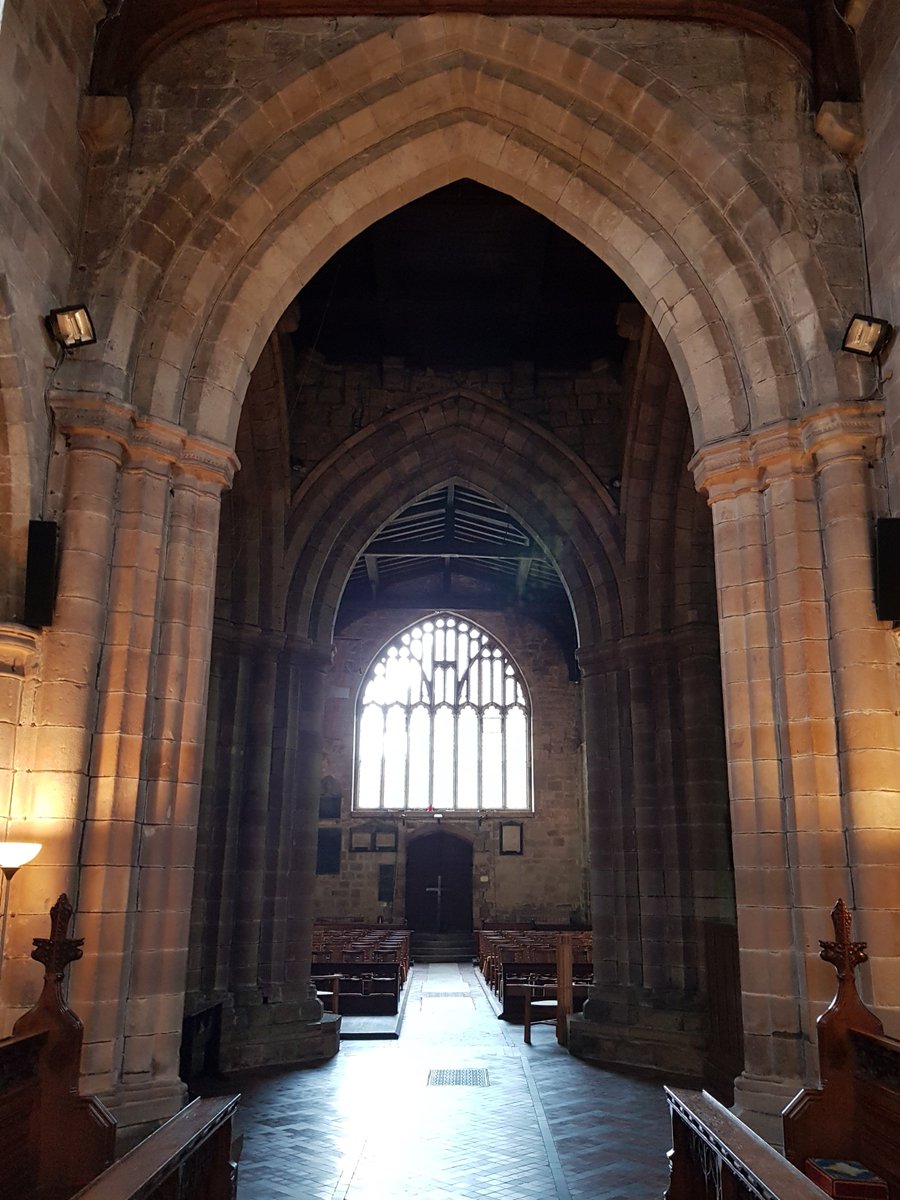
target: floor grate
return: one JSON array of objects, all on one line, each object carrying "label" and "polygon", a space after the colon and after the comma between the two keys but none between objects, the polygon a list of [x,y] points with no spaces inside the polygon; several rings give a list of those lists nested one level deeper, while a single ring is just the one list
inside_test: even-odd
[{"label": "floor grate", "polygon": [[428,1075],[428,1086],[444,1086],[485,1087],[490,1086],[489,1073],[487,1069],[431,1069]]},{"label": "floor grate", "polygon": [[462,998],[471,999],[471,993],[468,991],[422,991],[422,999],[441,998]]}]

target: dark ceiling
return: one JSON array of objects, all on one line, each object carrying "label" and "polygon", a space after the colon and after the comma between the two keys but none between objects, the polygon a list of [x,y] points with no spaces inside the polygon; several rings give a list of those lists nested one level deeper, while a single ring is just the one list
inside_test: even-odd
[{"label": "dark ceiling", "polygon": [[300,292],[298,346],[314,348],[332,363],[380,362],[386,356],[402,357],[410,366],[472,369],[528,361],[540,369],[586,369],[597,358],[619,365],[624,344],[615,331],[618,305],[634,298],[616,274],[579,242],[550,221],[510,197],[465,179],[433,192],[372,225],[336,254]]},{"label": "dark ceiling", "polygon": [[338,630],[373,607],[459,611],[521,609],[553,634],[565,656],[573,679],[577,677],[575,624],[568,595],[554,565],[515,518],[484,495],[459,483],[450,483],[413,503],[385,526],[360,555],[350,575],[338,615]]}]

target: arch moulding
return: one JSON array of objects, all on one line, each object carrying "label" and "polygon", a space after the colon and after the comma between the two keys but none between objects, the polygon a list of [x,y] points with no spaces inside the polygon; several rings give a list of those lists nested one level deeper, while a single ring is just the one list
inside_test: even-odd
[{"label": "arch moulding", "polygon": [[320,642],[331,638],[340,597],[355,560],[379,529],[410,503],[449,481],[461,481],[485,493],[516,516],[548,553],[569,592],[581,644],[586,645],[622,634],[620,591],[624,561],[616,508],[602,485],[565,446],[535,423],[516,416],[502,405],[468,390],[456,390],[404,407],[356,435],[317,466],[295,495],[287,529],[286,566],[291,583],[286,603],[290,631]]},{"label": "arch moulding", "polygon": [[865,393],[862,369],[829,349],[843,316],[815,254],[785,199],[752,159],[685,97],[640,65],[601,45],[587,56],[508,21],[461,15],[415,18],[378,33],[313,70],[286,75],[237,106],[181,158],[127,229],[105,275],[95,281],[95,304],[111,334],[83,376],[125,389],[132,378],[134,404],[231,446],[250,372],[283,309],[317,269],[347,241],[380,217],[437,187],[465,176],[512,195],[573,234],[621,275],[647,310],[675,362],[690,409],[696,447],[798,413],[802,409]]}]

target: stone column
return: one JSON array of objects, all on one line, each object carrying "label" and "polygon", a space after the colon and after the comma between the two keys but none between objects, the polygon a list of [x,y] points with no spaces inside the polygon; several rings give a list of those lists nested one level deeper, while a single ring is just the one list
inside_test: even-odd
[{"label": "stone column", "polygon": [[[698,913],[711,888],[707,835],[714,824],[709,814],[716,800],[707,793],[700,799],[687,785],[698,773],[692,760],[698,750],[685,737],[684,691],[680,678],[681,658],[697,638],[695,632],[634,637],[599,654],[579,654],[583,665],[583,695],[590,834],[595,984],[570,1037],[570,1050],[579,1056],[696,1076],[701,1072],[705,1024],[705,1000],[700,990],[701,932]],[[727,845],[724,789],[720,789],[719,842]],[[693,820],[706,822],[695,837]]]},{"label": "stone column", "polygon": [[235,1005],[242,1007],[268,1003],[272,997],[261,961],[261,940],[265,900],[271,870],[270,857],[277,854],[277,840],[270,840],[269,817],[273,788],[273,734],[278,686],[278,658],[285,636],[246,630],[239,639],[240,674],[247,676],[245,686],[248,693],[245,728],[234,733],[242,739],[243,759],[240,802],[239,847],[236,864],[234,923],[231,958],[231,986]]},{"label": "stone column", "polygon": [[[17,884],[21,914],[44,918],[48,904],[64,890],[78,905],[81,891],[78,868],[82,827],[86,809],[91,748],[97,708],[97,675],[104,635],[118,500],[119,473],[131,427],[132,410],[103,396],[55,394],[51,398],[59,441],[51,466],[51,480],[58,480],[58,490],[49,487],[48,514],[60,520],[60,550],[58,582],[53,624],[42,633],[39,671],[32,720],[19,729],[12,813],[18,821],[26,821],[45,847]],[[87,889],[98,886],[99,874],[88,872]],[[40,987],[40,971],[34,968],[34,987]]]},{"label": "stone column", "polygon": [[579,662],[582,673],[582,703],[589,842],[594,974],[595,983],[581,1013],[570,1019],[569,1051],[576,1056],[610,1062],[619,1061],[622,1039],[633,1023],[635,994],[643,982],[642,933],[637,829],[632,799],[631,682],[617,646],[579,649]]},{"label": "stone column", "polygon": [[135,1130],[170,1114],[183,1102],[184,1088],[178,1073],[207,699],[221,491],[232,482],[235,457],[223,448],[198,439],[186,439],[171,478],[167,539],[159,566],[156,635],[143,755],[142,801],[136,868],[133,874],[134,917],[128,959],[124,1042],[119,1079],[107,1097],[122,1125]]},{"label": "stone column", "polygon": [[36,921],[43,921],[52,900],[64,890],[77,903],[99,885],[99,875],[89,871],[82,885],[79,860],[88,793],[89,765],[97,708],[97,675],[104,635],[118,500],[119,472],[131,428],[132,410],[102,395],[51,395],[57,438],[51,464],[46,514],[60,520],[60,559],[53,624],[41,633],[32,711],[23,713],[16,740],[16,757],[10,814],[17,837],[43,843],[39,857],[15,878],[15,909],[23,930],[21,952],[13,969],[4,975],[5,997],[13,1007],[6,1015],[10,1021],[35,1000],[41,985],[41,971],[27,959]]},{"label": "stone column", "polygon": [[[857,910],[857,936],[869,942],[869,962],[861,974],[866,998],[890,1025],[900,1008],[897,990],[897,964],[900,944],[895,915],[900,906],[900,880],[897,869],[900,846],[900,807],[897,794],[900,784],[900,680],[896,637],[890,623],[877,621],[873,604],[874,576],[872,555],[874,490],[872,465],[881,450],[882,414],[867,401],[828,410],[807,421],[804,431],[805,444],[815,463],[821,520],[833,687],[838,718],[837,742],[841,797],[841,834],[845,840],[851,877],[851,899]],[[819,986],[813,990],[818,1014],[823,999],[830,999],[832,980],[815,953],[811,963]]]},{"label": "stone column", "polygon": [[[890,822],[873,802],[871,765],[879,772],[882,792],[891,789],[880,774],[890,764],[897,779],[896,747],[885,747],[885,715],[896,681],[887,638],[873,618],[870,554],[865,544],[872,515],[863,477],[880,415],[865,406],[847,405],[698,452],[693,464],[699,487],[706,492],[713,511],[742,986],[746,1060],[736,1091],[737,1108],[768,1138],[779,1139],[779,1111],[798,1088],[815,1080],[815,1017],[831,993],[832,983],[815,954],[819,936],[827,936],[828,913],[837,895],[853,896],[862,810],[883,830]],[[847,782],[860,782],[859,803],[848,803]],[[869,689],[878,677],[881,688],[871,694],[876,712],[868,710]],[[889,955],[898,951],[891,931]]]},{"label": "stone column", "polygon": [[254,967],[259,985],[253,1004],[249,991],[234,990],[235,1008],[223,1034],[223,1058],[229,1067],[255,1066],[267,1063],[319,1061],[336,1053],[339,1047],[339,1019],[322,1012],[322,1005],[310,990],[314,884],[321,771],[325,681],[331,667],[332,647],[317,647],[300,639],[289,639],[278,660],[268,659],[261,679],[267,680],[265,742],[256,749],[265,764],[265,794],[251,812],[255,858],[252,901],[243,914],[254,913]]},{"label": "stone column", "polygon": [[244,775],[244,732],[248,724],[251,696],[250,647],[242,631],[222,622],[213,632],[206,740],[195,868],[187,1001],[195,1012],[221,1002],[231,1003],[230,992],[234,926],[241,844],[241,804]]},{"label": "stone column", "polygon": [[87,1028],[81,1064],[87,1089],[111,1095],[119,1078],[126,1035],[126,996],[130,988],[137,896],[137,875],[144,808],[144,753],[156,649],[161,567],[167,534],[171,469],[181,452],[183,432],[171,426],[143,426],[133,431],[124,451],[120,475],[104,638],[98,676],[98,700],[91,751],[89,792],[82,835],[76,933],[85,940],[83,969],[73,974],[70,1001]]},{"label": "stone column", "polygon": [[317,1019],[321,1010],[318,1001],[308,999],[309,989],[317,848],[318,813],[321,787],[326,680],[333,666],[333,647],[316,645],[301,639],[293,639],[287,647],[291,668],[289,713],[294,714],[292,729],[284,744],[286,773],[293,779],[292,788],[285,796],[290,815],[290,890],[292,898],[285,931],[285,985],[297,1000],[307,1021]]}]

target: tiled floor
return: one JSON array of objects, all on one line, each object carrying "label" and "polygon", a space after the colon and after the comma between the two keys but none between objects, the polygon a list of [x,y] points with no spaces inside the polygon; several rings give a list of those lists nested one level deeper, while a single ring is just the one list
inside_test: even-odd
[{"label": "tiled floor", "polygon": [[[666,1151],[670,1143],[666,1107],[660,1086],[587,1066],[557,1046],[552,1026],[536,1027],[532,1047],[523,1045],[521,1028],[498,1021],[475,971],[467,965],[417,966],[407,985],[411,989],[399,1041],[344,1042],[339,1055],[324,1067],[234,1078],[243,1095],[241,1124],[245,1142],[239,1177],[238,1200],[481,1200],[531,1198],[542,1200],[659,1200],[666,1184]],[[489,1086],[429,1085],[429,1071],[486,1069]]]}]

